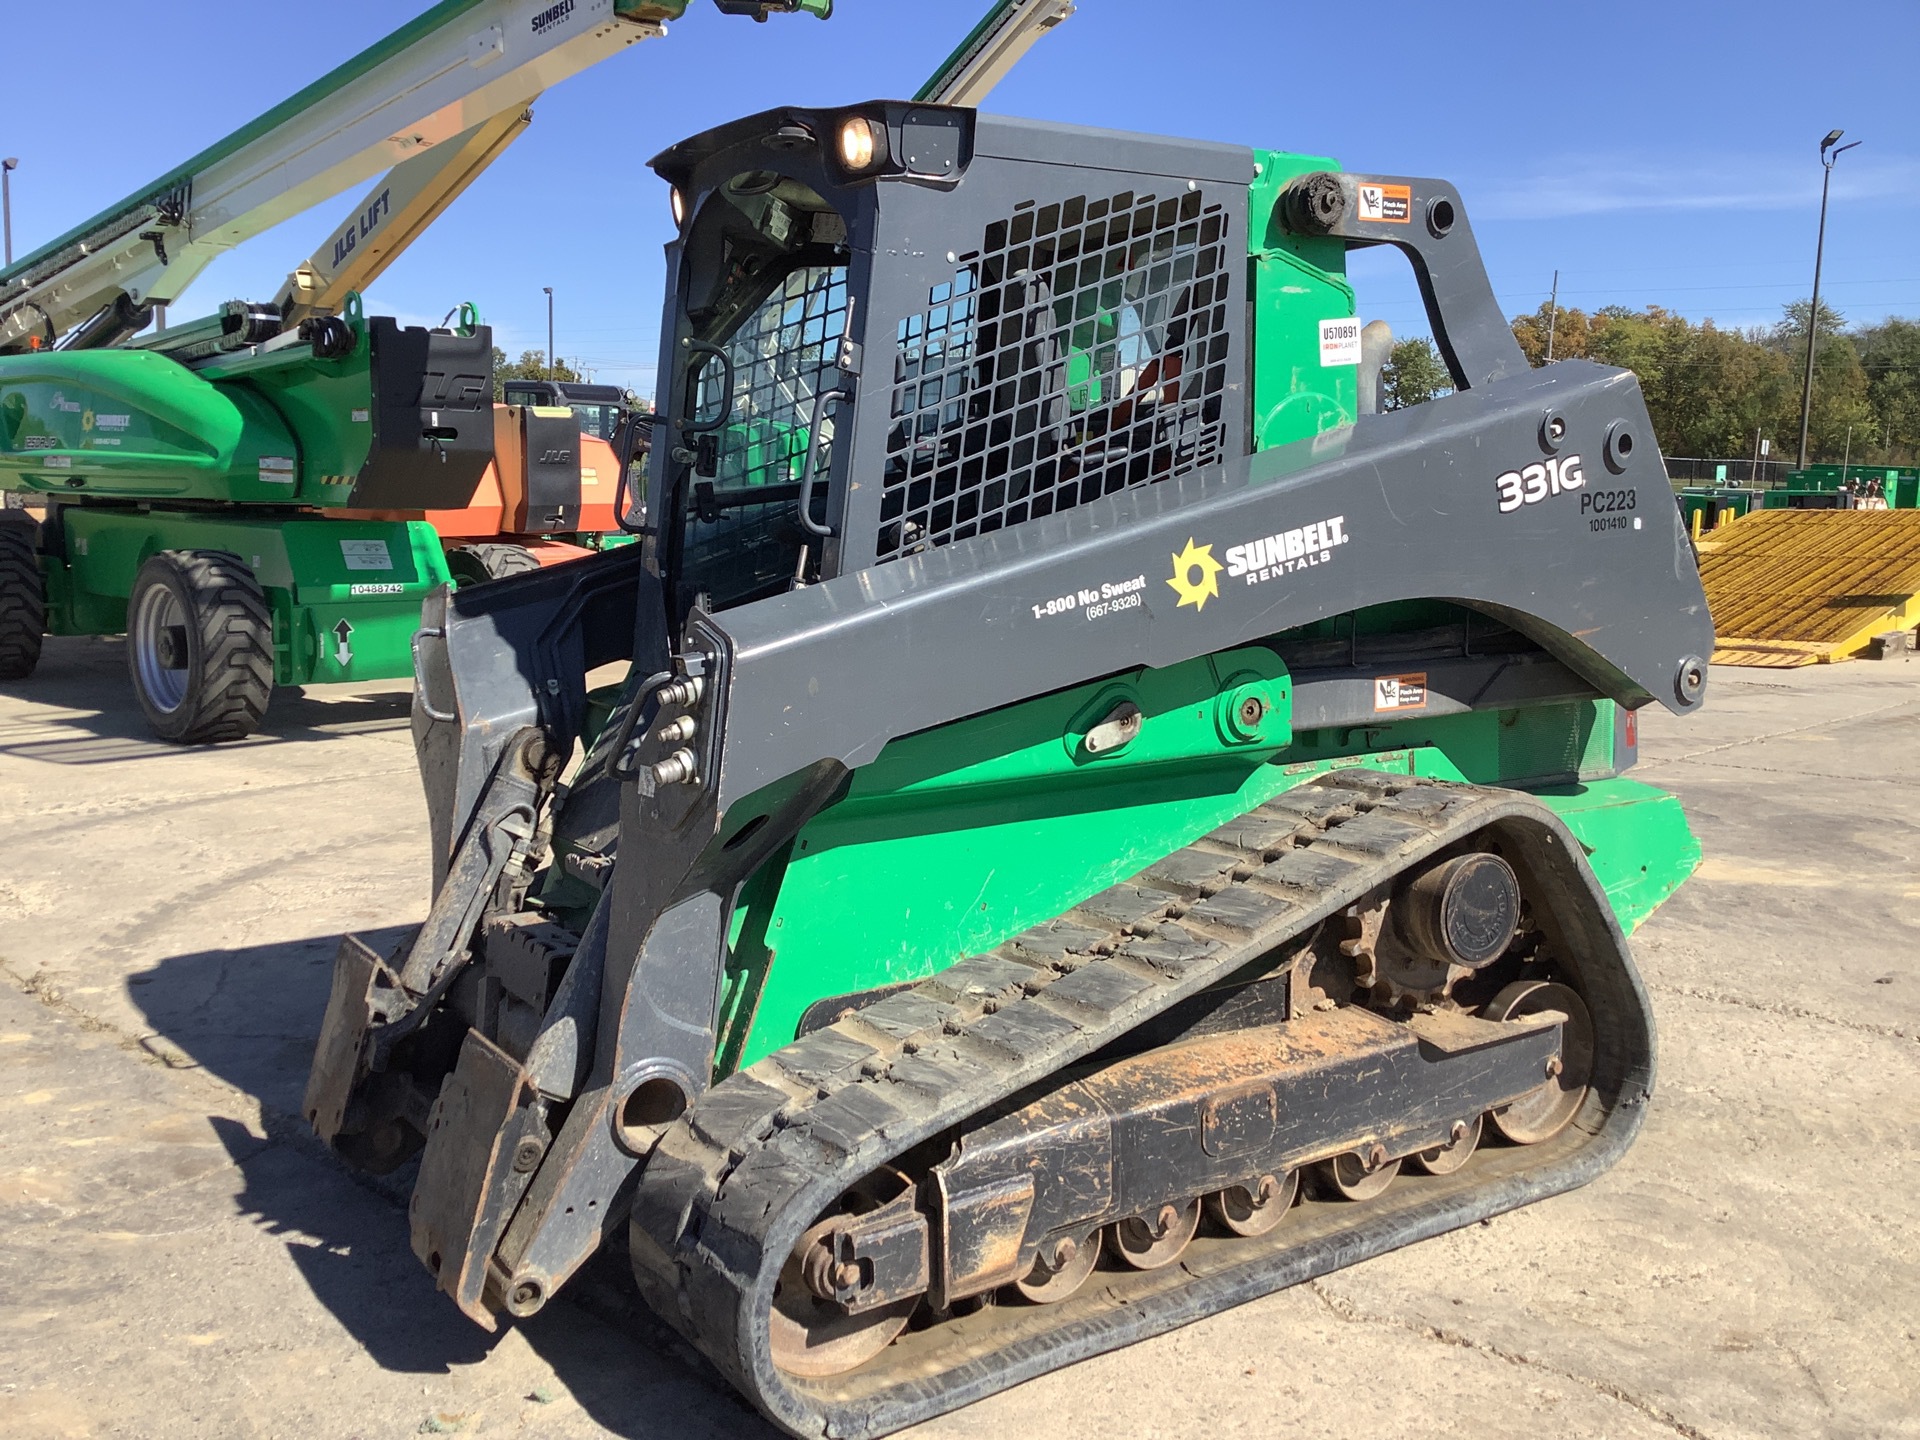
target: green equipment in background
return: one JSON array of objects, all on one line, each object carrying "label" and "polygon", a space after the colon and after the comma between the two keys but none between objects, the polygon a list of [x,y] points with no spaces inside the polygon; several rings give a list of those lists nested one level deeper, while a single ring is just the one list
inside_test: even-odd
[{"label": "green equipment in background", "polygon": [[[408,675],[421,599],[450,578],[441,539],[424,520],[373,518],[368,513],[464,508],[494,454],[491,333],[469,314],[458,330],[430,331],[363,314],[354,296],[343,313],[283,331],[278,314],[230,304],[214,317],[126,347],[0,356],[0,488],[23,491],[46,510],[37,535],[16,520],[0,536],[15,565],[0,572],[0,607],[20,633],[0,679],[29,673],[39,642],[25,637],[36,609],[52,635],[127,634],[134,692],[157,734],[189,743],[238,739],[256,727],[274,686]],[[18,563],[38,550],[38,576]]]},{"label": "green equipment in background", "polygon": [[1899,509],[1920,508],[1920,469],[1910,467],[1814,465],[1788,473],[1784,487],[1766,492],[1765,508],[1820,509],[1880,508]]}]

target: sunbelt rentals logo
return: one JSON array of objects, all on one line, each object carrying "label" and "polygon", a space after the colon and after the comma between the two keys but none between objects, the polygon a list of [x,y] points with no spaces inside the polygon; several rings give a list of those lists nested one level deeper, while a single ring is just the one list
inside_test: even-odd
[{"label": "sunbelt rentals logo", "polygon": [[1256,585],[1333,563],[1337,551],[1352,539],[1341,514],[1226,547],[1224,563],[1214,558],[1214,544],[1201,544],[1191,535],[1182,551],[1171,554],[1172,576],[1165,582],[1179,596],[1176,609],[1190,606],[1201,612],[1209,601],[1221,597],[1220,575],[1245,585]]},{"label": "sunbelt rentals logo", "polygon": [[1212,545],[1198,545],[1191,536],[1184,549],[1172,555],[1173,573],[1167,583],[1179,596],[1177,608],[1191,605],[1198,611],[1203,610],[1208,600],[1219,597],[1218,574],[1224,567],[1213,558]]}]

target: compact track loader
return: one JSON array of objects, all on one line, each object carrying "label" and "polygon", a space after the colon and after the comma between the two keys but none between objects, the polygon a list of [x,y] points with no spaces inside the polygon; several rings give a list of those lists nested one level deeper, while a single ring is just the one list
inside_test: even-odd
[{"label": "compact track loader", "polygon": [[[533,1313],[611,1236],[624,1235],[643,1295],[770,1418],[796,1435],[873,1436],[1353,1261],[1583,1184],[1620,1157],[1639,1128],[1655,1074],[1651,1013],[1623,936],[1686,878],[1699,854],[1673,799],[1630,779],[1641,708],[1700,706],[1712,628],[1635,377],[1582,361],[1530,372],[1494,300],[1459,195],[1441,180],[1341,174],[1325,159],[991,117],[965,108],[881,101],[840,110],[775,109],[692,138],[655,159],[676,209],[644,543],[570,566],[431,598],[419,645],[414,728],[432,816],[437,890],[427,920],[393,956],[344,940],[305,1105],[315,1129],[354,1163],[389,1170],[417,1155],[412,1244],[441,1286],[480,1324]],[[1347,251],[1385,243],[1411,260],[1457,392],[1396,413],[1368,414]]]}]

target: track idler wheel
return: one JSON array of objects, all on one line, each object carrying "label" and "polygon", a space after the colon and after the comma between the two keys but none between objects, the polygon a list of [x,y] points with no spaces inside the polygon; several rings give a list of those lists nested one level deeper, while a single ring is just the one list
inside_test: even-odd
[{"label": "track idler wheel", "polygon": [[1384,1193],[1398,1175],[1402,1164],[1400,1160],[1387,1161],[1383,1147],[1375,1145],[1366,1151],[1349,1152],[1319,1163],[1316,1176],[1320,1188],[1331,1196],[1351,1201],[1370,1200]]},{"label": "track idler wheel", "polygon": [[809,1281],[806,1267],[825,1258],[819,1255],[847,1213],[866,1213],[898,1197],[911,1183],[897,1171],[882,1170],[864,1180],[843,1198],[839,1211],[820,1220],[805,1233],[789,1255],[776,1282],[769,1316],[770,1348],[775,1364],[792,1375],[821,1378],[851,1371],[876,1356],[904,1330],[921,1297],[914,1296],[856,1315],[832,1301],[821,1299]]},{"label": "track idler wheel", "polygon": [[1268,1233],[1285,1218],[1298,1193],[1300,1182],[1299,1170],[1290,1170],[1282,1178],[1268,1174],[1247,1186],[1234,1186],[1209,1195],[1206,1200],[1206,1211],[1219,1226],[1238,1237],[1254,1238]]},{"label": "track idler wheel", "polygon": [[1540,1086],[1518,1100],[1489,1112],[1495,1129],[1510,1142],[1523,1145],[1539,1144],[1558,1134],[1572,1120],[1586,1098],[1594,1056],[1594,1032],[1589,1012],[1577,993],[1564,984],[1542,981],[1519,981],[1505,987],[1482,1012],[1486,1019],[1503,1021],[1555,1014],[1562,1016],[1561,1057]]},{"label": "track idler wheel", "polygon": [[1017,1292],[1031,1302],[1042,1304],[1057,1303],[1074,1294],[1094,1271],[1101,1250],[1098,1231],[1079,1237],[1062,1237],[1045,1244],[1028,1273],[1014,1283]]},{"label": "track idler wheel", "polygon": [[1141,1270],[1158,1269],[1177,1260],[1197,1232],[1201,1213],[1201,1202],[1197,1198],[1184,1204],[1166,1203],[1153,1213],[1118,1221],[1109,1232],[1110,1247],[1117,1258],[1130,1267]]}]

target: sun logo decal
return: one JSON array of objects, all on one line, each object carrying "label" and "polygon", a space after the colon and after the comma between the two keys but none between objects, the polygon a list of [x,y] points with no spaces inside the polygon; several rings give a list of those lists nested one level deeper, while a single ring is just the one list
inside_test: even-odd
[{"label": "sun logo decal", "polygon": [[1212,545],[1196,545],[1191,536],[1183,551],[1172,555],[1173,577],[1167,582],[1179,597],[1177,608],[1191,605],[1202,611],[1208,599],[1220,597],[1217,575],[1224,567],[1212,557]]}]

